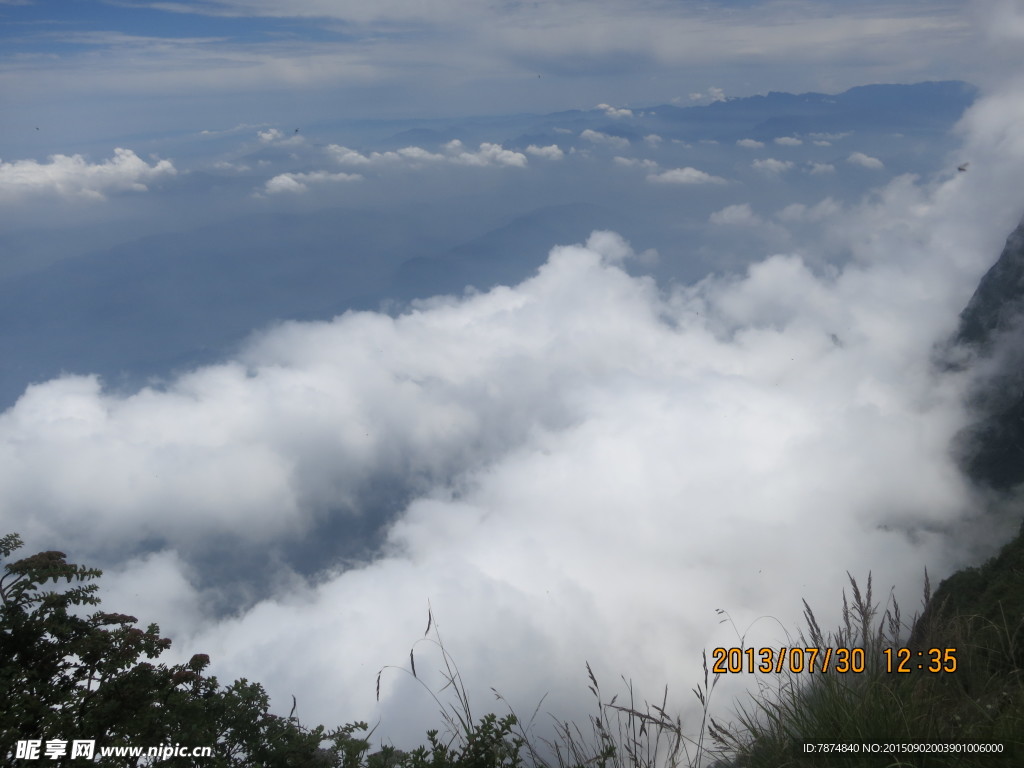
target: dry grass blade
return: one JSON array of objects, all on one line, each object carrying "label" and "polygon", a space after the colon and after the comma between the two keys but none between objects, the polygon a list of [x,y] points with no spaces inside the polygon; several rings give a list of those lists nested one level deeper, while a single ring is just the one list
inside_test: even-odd
[{"label": "dry grass blade", "polygon": [[588,661],[585,664],[588,675],[593,687],[590,689],[595,691],[596,696],[596,691],[599,687],[596,678]]},{"label": "dry grass blade", "polygon": [[843,629],[840,635],[837,639],[839,645],[847,647],[852,646],[851,638],[852,636],[851,613],[849,606],[845,589],[843,590]]},{"label": "dry grass blade", "polygon": [[803,616],[808,626],[810,633],[810,643],[806,644],[810,647],[824,647],[826,643],[824,635],[814,615],[813,611],[805,599],[802,601],[804,608]]}]

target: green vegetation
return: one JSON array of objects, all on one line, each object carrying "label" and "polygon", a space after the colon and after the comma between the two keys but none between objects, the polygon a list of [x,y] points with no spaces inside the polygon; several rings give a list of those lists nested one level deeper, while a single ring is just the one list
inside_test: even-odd
[{"label": "green vegetation", "polygon": [[[204,766],[357,766],[360,742],[350,737],[358,726],[348,726],[329,733],[321,727],[306,729],[295,719],[270,715],[268,696],[260,685],[242,679],[225,688],[203,673],[210,659],[201,653],[183,665],[154,664],[140,659],[154,659],[171,646],[154,624],[139,630],[134,617],[99,611],[86,618],[75,614],[74,606],[97,605],[95,580],[102,572],[66,562],[64,553],[49,550],[5,565],[0,587],[0,756],[13,765],[17,740],[58,738],[68,742],[68,757],[44,762],[49,765],[83,765],[86,761],[69,759],[72,740],[94,739],[97,747],[174,745],[216,745],[216,756],[195,761]],[[0,539],[0,556],[6,560],[23,545],[20,537],[12,533]],[[110,757],[95,764],[109,766],[141,766],[155,763],[143,758]],[[79,584],[63,591],[43,588],[50,581]],[[189,760],[171,758],[160,765],[193,765]]]},{"label": "green vegetation", "polygon": [[[586,667],[596,708],[584,730],[574,723],[556,721],[552,739],[531,734],[540,704],[526,724],[512,712],[475,717],[456,665],[446,651],[430,612],[424,639],[440,649],[446,683],[456,701],[446,706],[431,690],[447,729],[427,732],[427,744],[407,753],[385,745],[371,755],[367,723],[353,723],[331,730],[303,726],[296,718],[272,715],[265,689],[243,679],[225,687],[204,673],[210,659],[201,653],[182,666],[151,662],[170,646],[155,624],[142,631],[133,617],[99,611],[84,618],[74,608],[98,603],[95,580],[101,571],[68,563],[63,552],[44,552],[10,563],[10,555],[23,545],[16,533],[0,538],[0,557],[5,561],[0,583],[0,753],[9,765],[32,764],[14,759],[16,741],[27,739],[95,739],[97,746],[182,744],[215,746],[213,758],[104,757],[94,761],[44,759],[47,765],[268,767],[315,766],[349,768],[668,768],[724,766],[750,768],[969,767],[1024,765],[1024,530],[989,564],[956,574],[931,597],[926,575],[922,616],[905,623],[893,599],[880,614],[869,574],[865,590],[850,576],[851,596],[843,595],[843,623],[834,632],[823,632],[810,606],[805,603],[806,628],[790,646],[864,649],[865,671],[846,673],[817,671],[759,678],[759,693],[735,712],[735,722],[720,723],[708,715],[717,676],[710,674],[705,656],[703,682],[693,689],[704,710],[703,721],[688,730],[666,711],[667,689],[659,705],[639,704],[627,680],[625,700],[606,700],[590,667]],[[804,755],[795,748],[795,741],[925,743],[946,740],[1005,744],[1005,755]],[[885,669],[886,650],[906,647],[925,654],[911,657],[911,671],[892,674]],[[957,649],[936,660],[942,666],[956,662],[956,672],[930,672],[915,665],[932,663],[928,648]],[[406,672],[417,677],[414,645]],[[47,582],[69,584],[63,592]]]},{"label": "green vegetation", "polygon": [[[729,748],[736,766],[755,768],[783,766],[815,768],[819,766],[915,768],[1019,765],[1024,758],[1024,679],[1017,661],[1024,636],[1024,616],[1004,614],[998,624],[970,610],[952,610],[953,602],[938,595],[930,598],[926,575],[924,603],[928,621],[915,620],[909,628],[902,623],[898,606],[893,599],[879,618],[869,575],[864,593],[851,576],[852,604],[844,594],[843,625],[833,633],[823,634],[810,607],[805,604],[807,631],[795,645],[805,647],[864,649],[865,672],[782,676],[773,687],[764,686],[754,702],[740,708],[737,725],[723,726],[713,722],[710,730],[718,745]],[[957,742],[1000,743],[1006,746],[1002,757],[989,754],[860,756],[799,756],[793,749],[794,740],[858,744],[866,742],[917,743]],[[898,671],[900,659],[893,649],[908,648],[903,671],[888,672],[887,658]],[[1024,589],[1024,572],[1016,572],[1018,596]]]}]

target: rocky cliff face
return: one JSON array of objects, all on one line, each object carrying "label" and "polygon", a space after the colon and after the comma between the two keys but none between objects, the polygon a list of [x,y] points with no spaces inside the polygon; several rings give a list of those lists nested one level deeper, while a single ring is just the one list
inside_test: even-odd
[{"label": "rocky cliff face", "polygon": [[1024,482],[1024,221],[1009,237],[1000,258],[986,274],[960,317],[960,326],[953,343],[975,353],[980,363],[992,372],[973,394],[971,402],[978,420],[960,436],[958,448],[959,457],[966,472],[976,483],[1001,491],[1006,491]]},{"label": "rocky cliff face", "polygon": [[957,343],[971,344],[989,352],[999,332],[1009,330],[1024,311],[1024,220],[1010,235],[1000,257],[981,280],[974,294],[960,317],[960,325],[956,339]]},{"label": "rocky cliff face", "polygon": [[[960,326],[950,346],[955,351],[967,351],[974,364],[988,372],[971,397],[977,421],[959,436],[957,449],[962,467],[976,484],[997,491],[1007,502],[1005,509],[1021,514],[1021,505],[1009,492],[1024,483],[1024,221],[1009,237],[1000,258],[983,278],[960,318]],[[965,622],[970,628],[972,646],[996,652],[1005,637],[1014,637],[1024,630],[1024,524],[1019,534],[995,557],[980,566],[963,569],[943,581],[912,631],[910,645],[923,648],[930,643],[960,641],[956,638],[934,636],[933,628],[942,625],[949,633],[949,620]],[[1007,658],[1008,667],[999,669],[1000,674],[1019,674],[1024,667],[1024,645],[1017,643]]]}]

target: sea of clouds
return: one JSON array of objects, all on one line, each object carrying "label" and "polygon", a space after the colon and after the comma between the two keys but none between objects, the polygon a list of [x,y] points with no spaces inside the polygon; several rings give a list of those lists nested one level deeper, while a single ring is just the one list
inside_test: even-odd
[{"label": "sea of clouds", "polygon": [[[950,440],[968,422],[962,399],[971,374],[936,371],[934,354],[1022,213],[1024,88],[1008,86],[981,99],[960,122],[969,172],[897,177],[858,203],[820,209],[821,240],[757,260],[745,273],[669,287],[625,269],[646,244],[597,230],[584,243],[554,245],[545,266],[520,284],[420,301],[399,315],[352,311],[327,322],[284,322],[255,333],[237,355],[151,388],[115,394],[95,376],[66,376],[33,386],[0,417],[0,502],[6,527],[37,543],[73,542],[76,562],[104,562],[104,607],[157,622],[174,641],[175,659],[207,652],[221,681],[244,677],[262,681],[283,713],[294,693],[304,722],[381,721],[374,738],[413,747],[439,722],[434,700],[409,674],[386,669],[376,702],[376,674],[385,665],[405,666],[430,610],[479,714],[504,707],[490,687],[527,717],[545,693],[542,711],[583,723],[591,709],[584,665],[588,660],[609,696],[622,674],[653,700],[667,682],[673,703],[692,716],[703,651],[716,646],[786,644],[807,599],[825,626],[835,621],[848,571],[863,581],[872,572],[877,595],[895,594],[909,611],[918,603],[925,566],[935,580],[990,550],[1004,531],[976,523],[984,508],[950,457]],[[305,574],[294,559],[328,532],[341,536],[358,519],[378,526],[380,547]],[[438,649],[422,644],[416,652],[421,680],[440,688]],[[228,598],[208,573],[216,559],[236,590]],[[814,257],[816,247],[847,256],[833,267]],[[749,680],[725,680],[718,706]],[[251,571],[252,591],[237,590]],[[116,552],[143,552],[126,562]]]}]

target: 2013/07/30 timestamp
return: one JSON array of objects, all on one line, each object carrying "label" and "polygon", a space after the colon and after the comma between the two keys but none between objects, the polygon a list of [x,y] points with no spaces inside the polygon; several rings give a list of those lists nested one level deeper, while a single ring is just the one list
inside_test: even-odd
[{"label": "2013/07/30 timestamp", "polygon": [[[814,672],[863,673],[868,669],[864,648],[819,648],[815,647],[795,648],[727,648],[719,647],[712,650],[714,661],[712,670],[715,674],[749,672],[776,673],[789,672],[793,673]],[[913,671],[924,671],[932,673],[951,673],[957,670],[956,648],[931,648],[924,650],[914,650],[907,648],[882,650],[886,673],[909,673]]]}]

